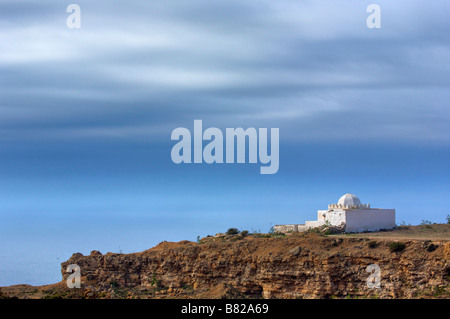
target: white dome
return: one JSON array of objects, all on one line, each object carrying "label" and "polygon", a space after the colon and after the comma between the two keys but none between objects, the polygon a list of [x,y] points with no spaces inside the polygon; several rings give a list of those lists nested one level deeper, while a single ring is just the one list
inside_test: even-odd
[{"label": "white dome", "polygon": [[361,202],[359,198],[356,195],[348,193],[344,195],[339,199],[338,204],[339,205],[347,206],[351,208],[352,207],[359,207],[361,206]]}]

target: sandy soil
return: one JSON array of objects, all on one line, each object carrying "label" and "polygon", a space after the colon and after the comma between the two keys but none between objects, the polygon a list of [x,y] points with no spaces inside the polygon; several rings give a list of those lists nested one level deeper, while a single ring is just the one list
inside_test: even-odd
[{"label": "sandy soil", "polygon": [[398,239],[423,240],[450,240],[450,224],[426,224],[428,225],[404,226],[400,226],[396,229],[387,231],[373,232],[363,233],[330,235],[329,237],[338,237],[347,238],[351,237],[358,238],[372,238],[393,240]]}]

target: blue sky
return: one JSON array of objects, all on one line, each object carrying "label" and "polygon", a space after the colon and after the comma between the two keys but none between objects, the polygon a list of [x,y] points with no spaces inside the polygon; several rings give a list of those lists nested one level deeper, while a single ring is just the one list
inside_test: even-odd
[{"label": "blue sky", "polygon": [[[60,264],[74,252],[88,253],[92,250],[133,252],[147,249],[164,240],[177,241],[222,232],[231,227],[267,231],[274,224],[299,223],[316,218],[316,210],[325,208],[347,192],[354,193],[374,207],[397,209],[397,223],[444,222],[448,210],[450,146],[450,35],[450,22],[445,15],[450,7],[446,2],[406,1],[377,1],[381,8],[382,29],[368,29],[366,6],[374,1],[241,1],[182,0],[160,1],[80,1],[82,29],[67,29],[67,2],[42,0],[38,3],[31,1],[1,1],[0,6],[0,242],[0,286],[20,283],[41,284],[60,281]],[[259,164],[177,165],[170,160],[172,130],[179,127],[193,128],[193,120],[202,118],[204,127],[276,127],[280,129],[280,169],[276,175],[259,175]]]}]

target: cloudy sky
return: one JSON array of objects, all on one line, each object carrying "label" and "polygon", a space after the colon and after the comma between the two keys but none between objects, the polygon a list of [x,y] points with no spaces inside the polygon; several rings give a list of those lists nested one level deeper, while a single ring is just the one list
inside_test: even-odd
[{"label": "cloudy sky", "polygon": [[[381,6],[381,29],[366,28],[367,6],[375,1],[344,0],[222,0],[76,1],[81,9],[81,29],[69,29],[66,25],[68,2],[52,0],[31,1],[1,0],[0,5],[0,241],[0,285],[24,283],[39,284],[60,281],[59,264],[76,251],[88,254],[91,250],[132,252],[146,249],[163,240],[174,241],[223,232],[229,227],[266,231],[274,224],[297,223],[316,218],[316,209],[322,209],[349,191],[376,207],[397,208],[397,223],[444,222],[447,213],[450,181],[450,36],[449,3],[442,1],[376,1]],[[178,127],[193,128],[193,120],[202,118],[204,127],[275,127],[280,129],[280,170],[276,175],[260,176],[259,165],[175,165],[170,158],[172,130]]]}]

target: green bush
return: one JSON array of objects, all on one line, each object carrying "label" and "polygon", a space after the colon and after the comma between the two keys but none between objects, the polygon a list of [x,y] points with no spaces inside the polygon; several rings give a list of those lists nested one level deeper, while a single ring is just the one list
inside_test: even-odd
[{"label": "green bush", "polygon": [[159,288],[160,286],[159,281],[156,276],[156,273],[153,273],[152,278],[151,285]]},{"label": "green bush", "polygon": [[241,233],[241,234],[243,237],[247,236],[249,232],[247,230],[243,230]]},{"label": "green bush", "polygon": [[235,235],[239,233],[239,230],[236,228],[229,228],[226,233],[228,235]]},{"label": "green bush", "polygon": [[402,251],[406,248],[406,244],[401,242],[393,242],[389,244],[389,248],[391,252],[398,252]]}]

